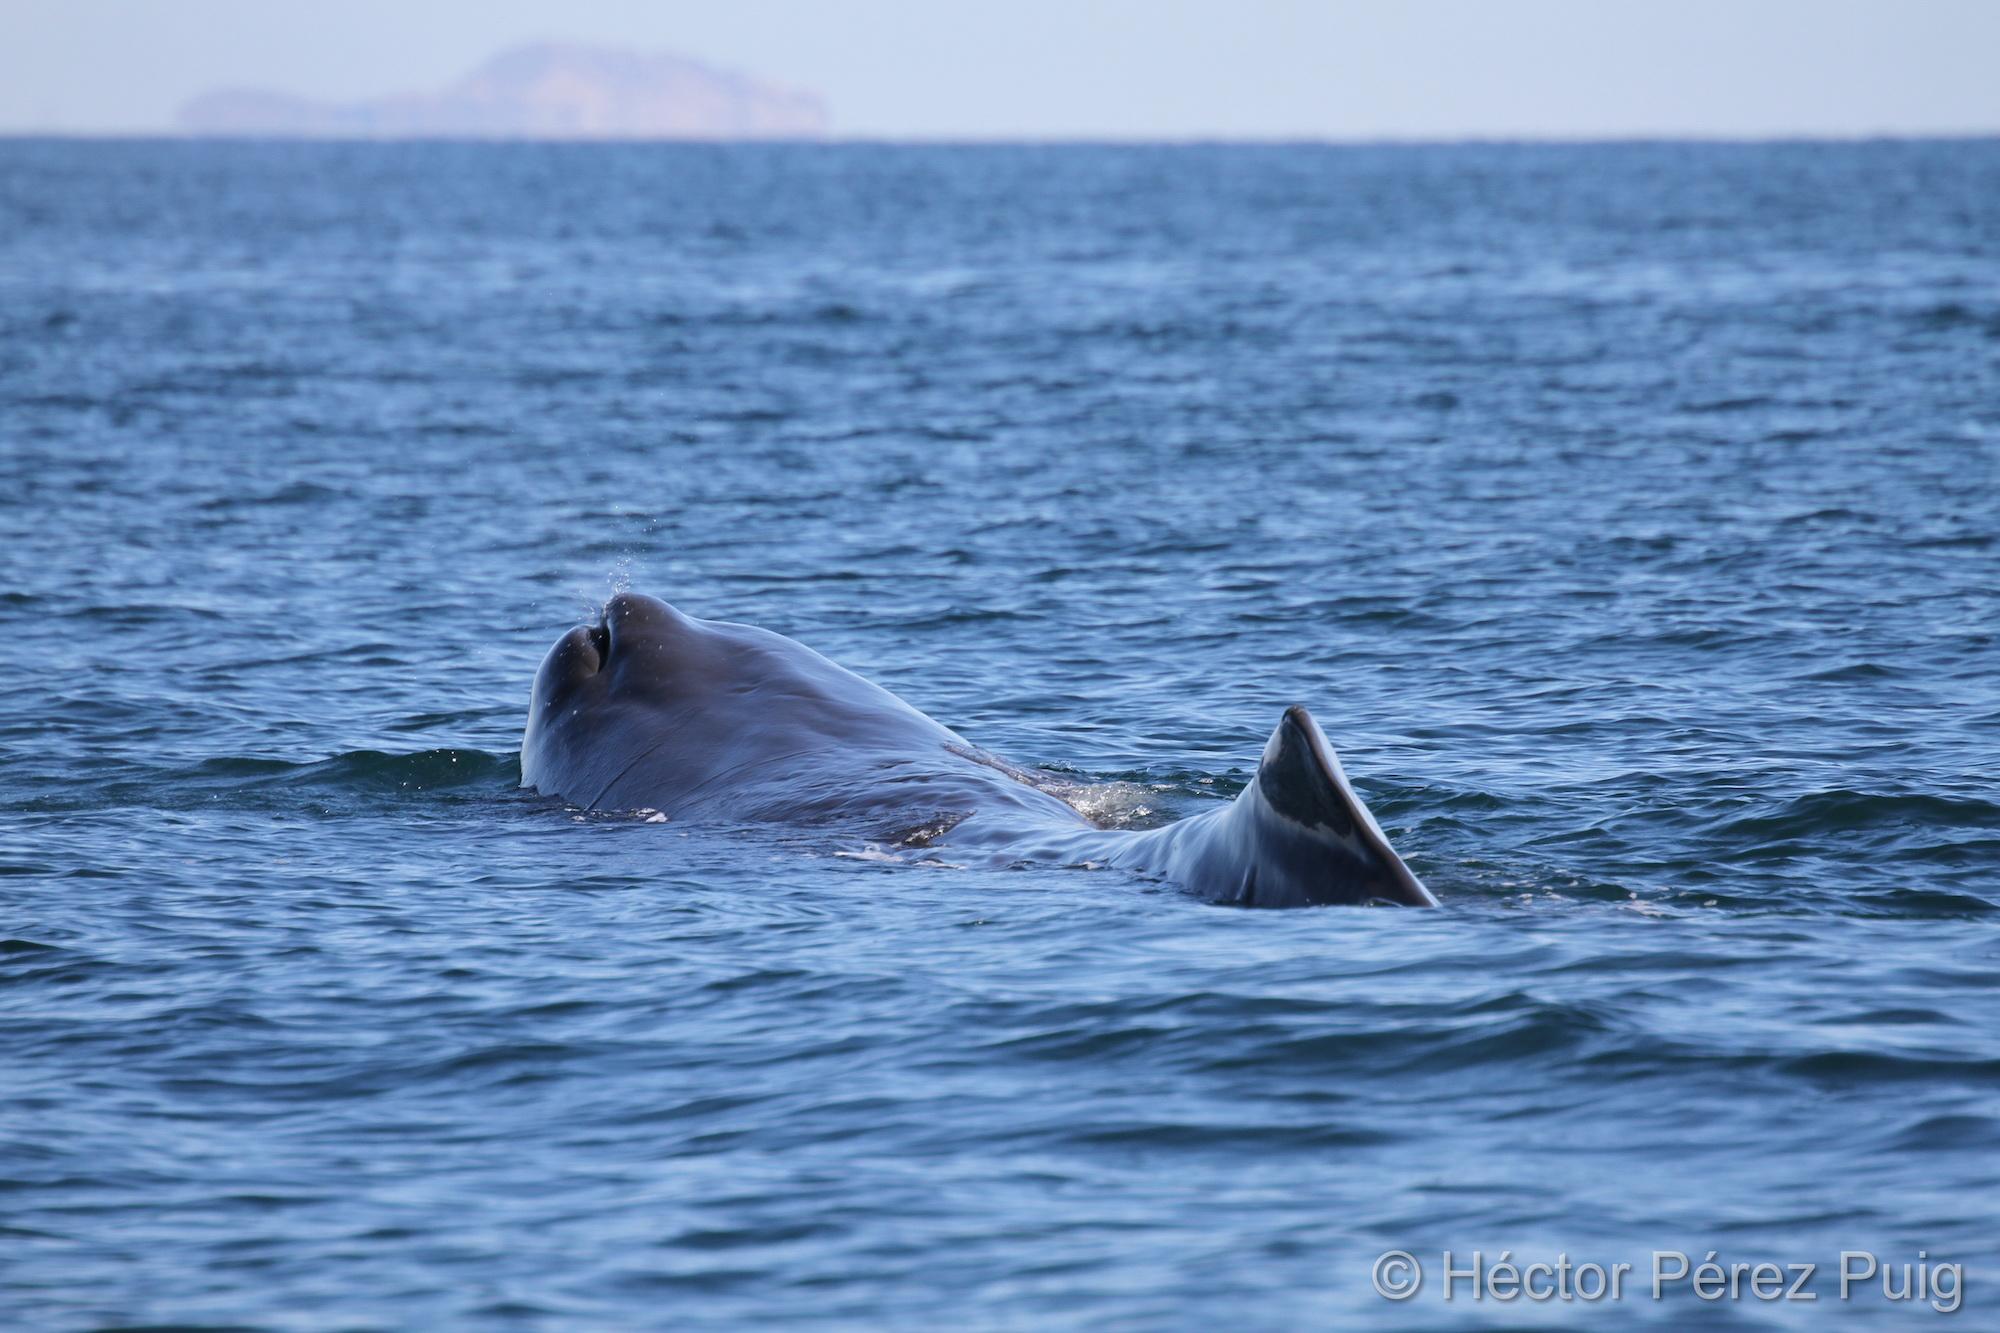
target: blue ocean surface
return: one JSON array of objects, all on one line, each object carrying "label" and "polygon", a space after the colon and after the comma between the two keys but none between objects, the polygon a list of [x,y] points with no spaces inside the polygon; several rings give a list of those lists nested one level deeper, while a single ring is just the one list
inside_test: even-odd
[{"label": "blue ocean surface", "polygon": [[[0,143],[0,1315],[6,1327],[1136,1329],[1920,1326],[1936,1303],[1832,1282],[1842,1250],[1964,1268],[1960,1327],[2000,1316],[2000,142],[1546,146],[778,147],[15,142]],[[1306,703],[1439,910],[1230,910],[1110,869],[926,865],[811,828],[695,827],[573,807],[518,789],[529,681],[549,644],[623,587],[800,638],[1009,760],[1061,774],[1107,822],[1158,823],[1239,791],[1284,706]],[[1441,1254],[1636,1265],[1620,1303],[1478,1299],[1441,1281]],[[1819,1266],[1816,1303],[1647,1291],[1652,1253]],[[1401,1304],[1376,1295],[1370,1265],[1406,1249],[1428,1282]]]}]

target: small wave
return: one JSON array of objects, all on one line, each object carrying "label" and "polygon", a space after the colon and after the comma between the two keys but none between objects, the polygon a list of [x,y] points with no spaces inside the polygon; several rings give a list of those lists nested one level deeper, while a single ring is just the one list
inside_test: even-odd
[{"label": "small wave", "polygon": [[1723,837],[1770,842],[1885,828],[2000,828],[2000,804],[1983,800],[1917,793],[1881,794],[1838,788],[1798,796],[1773,812],[1730,821],[1716,831]]},{"label": "small wave", "polygon": [[60,947],[20,938],[0,938],[0,959],[7,959],[27,955],[36,955],[65,952]]},{"label": "small wave", "polygon": [[1773,400],[1766,396],[1752,395],[1684,403],[1679,410],[1693,414],[1729,414],[1770,406]]},{"label": "small wave", "polygon": [[1857,661],[1827,668],[1807,675],[1803,679],[1822,683],[1871,682],[1893,679],[1901,674],[1896,668],[1871,661]]},{"label": "small wave", "polygon": [[491,800],[513,792],[518,784],[518,757],[474,750],[438,749],[400,754],[360,749],[317,761],[299,762],[251,756],[228,756],[209,759],[186,768],[126,771],[114,780],[90,791],[73,791],[22,803],[24,808],[52,810],[99,807],[105,801],[120,805],[136,803],[166,811],[230,809],[275,812],[310,810],[322,815],[363,808],[382,799]]},{"label": "small wave", "polygon": [[1988,916],[2000,911],[2000,904],[1970,893],[1945,889],[1900,887],[1882,891],[1856,893],[1851,902],[1865,915],[1900,916],[1940,919],[1957,919]]},{"label": "small wave", "polygon": [[1372,1147],[1396,1142],[1402,1135],[1379,1127],[1320,1123],[1289,1125],[1247,1120],[1206,1123],[1160,1120],[1139,1120],[1088,1125],[1064,1133],[1068,1142],[1090,1148],[1120,1150],[1221,1151],[1264,1157],[1274,1153]]},{"label": "small wave", "polygon": [[1916,312],[1911,321],[1917,328],[1927,331],[1938,332],[1965,328],[1976,329],[1993,338],[2000,338],[2000,312],[1982,312],[1957,301],[1948,301],[1928,306]]},{"label": "small wave", "polygon": [[1970,1114],[1941,1114],[1927,1117],[1896,1132],[1883,1146],[1889,1152],[1960,1151],[1990,1152],[2000,1146],[2000,1122],[1989,1116]]},{"label": "small wave", "polygon": [[457,749],[436,749],[399,754],[368,750],[351,751],[325,760],[301,763],[248,757],[235,757],[206,760],[193,771],[196,778],[258,784],[279,783],[377,791],[425,791],[491,785],[496,779],[518,773],[518,756]]},{"label": "small wave", "polygon": [[1961,1059],[1870,1051],[1837,1050],[1798,1056],[1780,1062],[1781,1071],[1827,1086],[1871,1088],[1894,1082],[1936,1081],[1951,1084],[1977,1084],[1990,1086],[2000,1082],[2000,1059]]},{"label": "small wave", "polygon": [[314,505],[333,500],[346,498],[347,492],[310,481],[296,481],[273,490],[256,494],[219,496],[202,502],[198,507],[204,510],[216,510],[273,506]]},{"label": "small wave", "polygon": [[1779,527],[1786,527],[1820,523],[1875,523],[1879,521],[1877,515],[1843,506],[1822,507],[1809,511],[1788,515],[1778,520]]},{"label": "small wave", "polygon": [[184,618],[219,620],[224,618],[223,613],[210,607],[169,603],[130,602],[121,604],[94,604],[55,613],[61,618],[103,623],[123,627],[144,627],[168,623]]},{"label": "small wave", "polygon": [[0,987],[23,986],[50,986],[73,987],[118,972],[118,965],[104,959],[72,949],[19,938],[0,941]]}]

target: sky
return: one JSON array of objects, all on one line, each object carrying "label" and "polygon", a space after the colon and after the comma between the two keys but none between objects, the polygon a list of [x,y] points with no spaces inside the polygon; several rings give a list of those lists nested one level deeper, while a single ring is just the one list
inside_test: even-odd
[{"label": "sky", "polygon": [[144,133],[168,130],[182,101],[217,86],[252,86],[335,100],[438,88],[504,47],[539,39],[679,52],[823,94],[841,137],[912,139],[1381,139],[1836,136],[2000,132],[2000,0],[1114,0],[350,0],[316,4],[232,0],[0,0],[0,133]]}]

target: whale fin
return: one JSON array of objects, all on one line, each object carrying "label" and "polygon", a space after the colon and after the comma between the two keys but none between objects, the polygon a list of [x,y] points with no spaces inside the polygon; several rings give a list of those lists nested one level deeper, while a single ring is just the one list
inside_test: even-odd
[{"label": "whale fin", "polygon": [[1244,844],[1246,872],[1228,901],[1258,906],[1385,901],[1412,906],[1437,906],[1437,901],[1398,856],[1346,776],[1331,745],[1304,706],[1288,707],[1263,752],[1255,779],[1239,797],[1232,815]]}]

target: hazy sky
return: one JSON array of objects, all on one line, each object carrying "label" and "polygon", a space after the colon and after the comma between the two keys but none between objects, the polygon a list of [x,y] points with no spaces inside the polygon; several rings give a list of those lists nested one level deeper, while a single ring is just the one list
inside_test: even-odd
[{"label": "hazy sky", "polygon": [[2000,132],[2000,0],[1199,0],[350,0],[311,4],[250,0],[0,0],[0,131],[148,131],[166,128],[181,101],[216,85],[254,85],[334,99],[438,87],[508,44],[554,38],[681,52],[824,93],[841,135],[877,137],[1370,137],[1744,135]]}]

